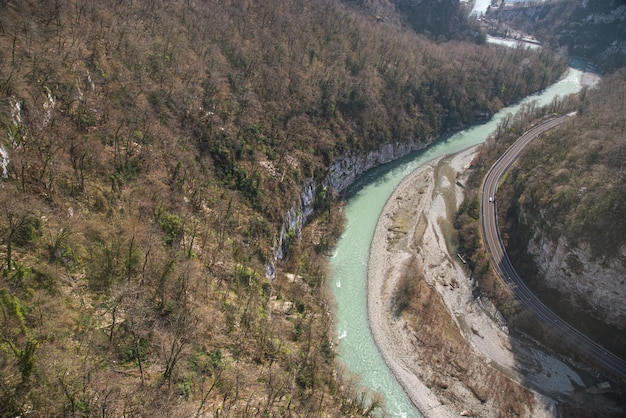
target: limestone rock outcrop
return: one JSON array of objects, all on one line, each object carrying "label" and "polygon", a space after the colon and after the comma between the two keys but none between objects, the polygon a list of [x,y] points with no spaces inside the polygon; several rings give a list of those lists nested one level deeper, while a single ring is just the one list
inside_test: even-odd
[{"label": "limestone rock outcrop", "polygon": [[626,246],[621,248],[617,257],[593,258],[591,249],[588,243],[582,242],[575,246],[568,243],[566,237],[560,237],[556,242],[550,239],[542,228],[536,228],[533,236],[528,243],[527,251],[533,257],[544,285],[559,292],[563,296],[567,298],[572,307],[585,310],[597,318],[621,329],[626,329]]}]

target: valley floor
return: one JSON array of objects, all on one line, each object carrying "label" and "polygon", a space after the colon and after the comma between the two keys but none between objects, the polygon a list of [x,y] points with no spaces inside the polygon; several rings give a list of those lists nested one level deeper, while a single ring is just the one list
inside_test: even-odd
[{"label": "valley floor", "polygon": [[[512,335],[491,303],[473,295],[474,283],[468,277],[457,255],[449,254],[445,236],[451,231],[454,214],[463,197],[463,190],[456,182],[464,183],[467,170],[475,154],[474,148],[450,157],[436,160],[419,168],[405,179],[389,199],[379,219],[370,251],[368,279],[368,315],[374,338],[386,362],[413,402],[425,417],[451,417],[460,415],[494,417],[507,408],[523,416],[548,417],[556,415],[556,403],[551,399],[585,386],[577,373],[561,361],[543,351],[535,344]],[[405,274],[410,274],[423,302],[415,314],[396,316],[393,311],[395,290]],[[430,315],[430,326],[423,316]]]}]

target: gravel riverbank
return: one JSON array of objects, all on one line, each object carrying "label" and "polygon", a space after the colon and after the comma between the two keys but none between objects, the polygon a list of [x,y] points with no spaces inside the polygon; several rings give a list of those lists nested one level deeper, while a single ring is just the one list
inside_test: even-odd
[{"label": "gravel riverbank", "polygon": [[[515,338],[509,333],[492,305],[473,296],[473,285],[446,246],[445,233],[463,196],[463,190],[455,182],[464,182],[467,170],[475,154],[474,148],[449,157],[440,158],[417,169],[402,182],[388,200],[378,221],[370,251],[368,278],[368,316],[372,333],[383,358],[411,399],[425,417],[482,416],[497,416],[503,407],[516,409],[522,416],[545,417],[556,416],[556,404],[551,398],[574,390],[574,385],[584,386],[579,376],[561,361],[539,350],[535,345]],[[396,317],[393,312],[393,294],[409,264],[421,266],[414,280],[434,292],[444,309],[439,319],[441,332],[462,334],[463,344],[454,344],[444,349],[425,342],[414,328],[421,318]],[[507,390],[498,391],[491,387],[497,381],[501,387],[505,381]],[[524,393],[513,400],[506,393]],[[432,365],[432,358],[439,359]]]}]

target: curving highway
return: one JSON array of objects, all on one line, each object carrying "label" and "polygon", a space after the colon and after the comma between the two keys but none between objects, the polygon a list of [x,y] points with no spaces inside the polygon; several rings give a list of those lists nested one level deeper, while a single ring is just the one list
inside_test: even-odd
[{"label": "curving highway", "polygon": [[576,114],[575,112],[551,119],[534,127],[522,135],[495,163],[485,177],[482,188],[480,217],[483,239],[496,272],[509,287],[521,303],[532,312],[545,324],[549,324],[557,335],[565,341],[574,349],[591,359],[603,370],[623,380],[626,380],[626,361],[615,355],[592,340],[564,321],[547,307],[529,290],[512,265],[508,256],[498,229],[496,210],[496,192],[501,178],[529,143],[543,133],[563,123]]}]

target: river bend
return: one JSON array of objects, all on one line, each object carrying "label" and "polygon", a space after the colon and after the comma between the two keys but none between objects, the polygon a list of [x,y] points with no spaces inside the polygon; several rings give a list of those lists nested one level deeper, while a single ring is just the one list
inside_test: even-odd
[{"label": "river bend", "polygon": [[330,264],[331,270],[328,282],[336,302],[335,323],[340,361],[353,373],[358,376],[365,387],[384,396],[387,415],[395,417],[420,417],[419,413],[412,404],[384,362],[377,348],[370,331],[367,312],[367,276],[370,245],[378,219],[387,200],[402,180],[415,169],[440,156],[450,155],[484,142],[506,115],[517,111],[524,104],[536,100],[538,106],[548,105],[557,96],[561,97],[579,91],[582,86],[583,74],[581,70],[569,69],[567,76],[537,95],[529,96],[517,105],[505,108],[492,117],[487,123],[474,126],[445,138],[441,138],[433,145],[422,151],[411,154],[401,159],[370,170],[348,189],[345,211],[346,219],[345,231],[334,249]]}]

